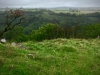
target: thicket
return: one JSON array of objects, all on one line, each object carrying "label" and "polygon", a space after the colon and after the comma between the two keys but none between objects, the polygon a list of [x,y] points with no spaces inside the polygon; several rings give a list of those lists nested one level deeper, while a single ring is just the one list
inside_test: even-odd
[{"label": "thicket", "polygon": [[29,36],[24,33],[24,28],[21,26],[17,26],[11,30],[7,32],[3,35],[3,38],[5,38],[10,41],[20,42],[24,42],[29,40],[28,37]]},{"label": "thicket", "polygon": [[52,39],[61,38],[65,36],[64,31],[64,29],[58,25],[50,23],[47,24],[42,26],[37,30],[33,30],[30,36],[31,38],[31,40],[41,41],[44,40],[48,40]]},{"label": "thicket", "polygon": [[62,27],[56,24],[48,23],[46,24],[45,24],[40,27],[36,30],[34,30],[29,34],[25,34],[24,32],[24,28],[20,26],[16,26],[13,30],[6,32],[4,36],[3,37],[7,39],[7,40],[19,42],[32,41],[38,41],[47,40],[59,38],[68,38],[66,39],[73,38],[80,38],[84,39],[82,38],[86,39],[93,38],[98,38],[96,37],[100,36],[100,24],[95,24],[83,26],[77,25],[71,27],[71,26]]}]

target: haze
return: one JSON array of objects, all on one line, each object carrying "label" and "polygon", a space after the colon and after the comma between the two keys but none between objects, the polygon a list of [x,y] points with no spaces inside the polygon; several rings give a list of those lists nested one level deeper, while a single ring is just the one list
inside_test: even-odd
[{"label": "haze", "polygon": [[19,7],[32,8],[37,8],[40,7],[38,8],[43,7],[47,8],[56,7],[100,7],[100,0],[0,0],[0,8],[13,7]]}]

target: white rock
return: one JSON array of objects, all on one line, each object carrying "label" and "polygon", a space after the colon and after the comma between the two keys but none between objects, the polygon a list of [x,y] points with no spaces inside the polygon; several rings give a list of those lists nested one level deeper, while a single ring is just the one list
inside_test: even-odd
[{"label": "white rock", "polygon": [[6,39],[4,38],[5,39],[1,39],[0,42],[2,43],[6,43]]},{"label": "white rock", "polygon": [[15,47],[17,44],[14,42],[12,42],[11,45]]},{"label": "white rock", "polygon": [[23,49],[27,49],[26,46],[25,46],[21,43],[17,43],[13,42],[10,44],[14,47],[22,48]]}]

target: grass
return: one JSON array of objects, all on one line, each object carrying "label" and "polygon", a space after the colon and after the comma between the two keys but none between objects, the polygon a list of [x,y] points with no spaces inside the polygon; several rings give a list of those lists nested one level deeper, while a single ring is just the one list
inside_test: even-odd
[{"label": "grass", "polygon": [[98,12],[100,13],[100,11],[93,10],[89,11],[91,10],[82,10],[79,12],[69,12],[69,10],[50,10],[56,13],[62,13],[60,12],[64,13],[77,14],[86,14]]},{"label": "grass", "polygon": [[0,44],[0,75],[100,75],[100,40],[98,39],[87,39],[89,40],[81,39],[56,39],[52,40],[47,40],[40,42],[31,42],[33,41],[23,43],[24,46],[26,46],[26,49],[15,47],[11,46],[11,44]]},{"label": "grass", "polygon": [[[72,12],[70,11],[69,13],[69,10],[58,10],[50,9],[50,11],[52,11],[56,13],[67,13],[80,15],[78,14],[88,14],[98,12],[100,13],[100,11],[98,10],[80,10],[80,12]],[[36,10],[32,9],[34,10],[27,9],[23,9],[26,11],[32,11],[33,12],[38,11],[40,10]]]}]

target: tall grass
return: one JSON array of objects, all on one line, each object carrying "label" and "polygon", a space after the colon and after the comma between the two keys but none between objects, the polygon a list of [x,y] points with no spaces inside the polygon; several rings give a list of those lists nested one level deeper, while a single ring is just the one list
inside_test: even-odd
[{"label": "tall grass", "polygon": [[100,40],[98,39],[87,39],[89,40],[81,39],[55,39],[53,40],[46,40],[42,42],[31,42],[33,41],[23,43],[24,46],[26,46],[26,49],[21,48],[17,47],[14,47],[9,44],[0,44],[0,75],[100,75]]}]

